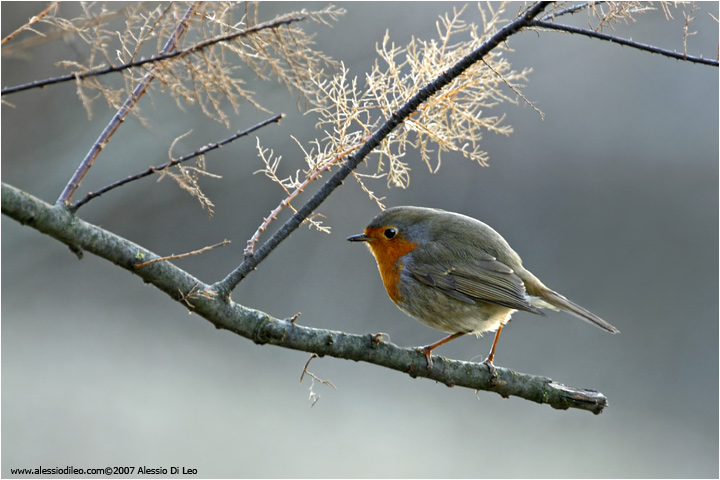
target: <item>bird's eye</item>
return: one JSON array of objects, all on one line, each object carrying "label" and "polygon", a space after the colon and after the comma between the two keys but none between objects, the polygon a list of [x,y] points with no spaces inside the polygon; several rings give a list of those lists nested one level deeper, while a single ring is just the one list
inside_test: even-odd
[{"label": "bird's eye", "polygon": [[390,239],[394,238],[397,233],[397,232],[395,228],[388,228],[383,232],[384,236],[388,239]]}]

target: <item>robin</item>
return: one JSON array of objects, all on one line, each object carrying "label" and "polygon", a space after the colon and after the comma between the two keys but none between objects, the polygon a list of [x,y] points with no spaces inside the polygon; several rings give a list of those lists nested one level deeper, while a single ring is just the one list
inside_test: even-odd
[{"label": "robin", "polygon": [[366,242],[377,263],[384,286],[391,300],[405,313],[426,325],[451,334],[436,342],[417,349],[426,355],[428,369],[432,367],[431,353],[435,348],[469,333],[480,335],[485,332],[496,332],[490,352],[484,363],[492,370],[495,351],[501,331],[514,312],[520,310],[545,316],[541,308],[567,312],[610,333],[619,333],[618,329],[587,310],[547,287],[522,265],[521,259],[502,236],[485,223],[467,216],[438,209],[406,206],[388,209],[373,219],[362,234],[351,236],[346,240],[354,242]]}]

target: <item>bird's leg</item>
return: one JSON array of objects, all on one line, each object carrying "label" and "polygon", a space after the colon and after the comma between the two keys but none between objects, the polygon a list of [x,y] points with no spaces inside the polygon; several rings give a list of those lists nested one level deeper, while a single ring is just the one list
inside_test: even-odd
[{"label": "bird's leg", "polygon": [[425,354],[427,361],[427,369],[431,371],[433,364],[431,357],[431,352],[436,348],[450,341],[460,337],[466,334],[465,332],[458,332],[442,339],[432,344],[423,347],[419,347],[415,349]]},{"label": "bird's leg", "polygon": [[495,377],[495,367],[493,363],[495,351],[497,344],[498,340],[504,325],[501,323],[498,328],[496,332],[492,346],[488,356],[482,363],[486,365],[489,369],[492,376]]}]

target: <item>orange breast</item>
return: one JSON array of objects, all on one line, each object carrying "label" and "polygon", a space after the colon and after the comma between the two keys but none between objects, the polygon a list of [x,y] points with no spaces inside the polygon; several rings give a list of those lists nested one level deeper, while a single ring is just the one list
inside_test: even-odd
[{"label": "orange breast", "polygon": [[396,303],[402,302],[404,300],[399,291],[399,286],[400,274],[403,264],[399,259],[414,250],[418,244],[399,236],[389,240],[384,237],[383,232],[384,228],[378,227],[379,228],[366,229],[366,235],[374,239],[367,243],[376,260],[383,283],[390,298]]}]

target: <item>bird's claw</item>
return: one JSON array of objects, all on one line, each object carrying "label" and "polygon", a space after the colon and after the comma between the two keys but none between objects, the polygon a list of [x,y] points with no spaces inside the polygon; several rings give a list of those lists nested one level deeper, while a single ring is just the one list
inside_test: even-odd
[{"label": "bird's claw", "polygon": [[425,355],[427,363],[427,369],[428,371],[432,370],[433,364],[433,362],[431,356],[432,349],[428,349],[427,347],[416,347],[415,350]]},{"label": "bird's claw", "polygon": [[481,363],[488,367],[489,371],[490,374],[493,379],[497,378],[497,374],[496,369],[492,360],[489,356]]}]

